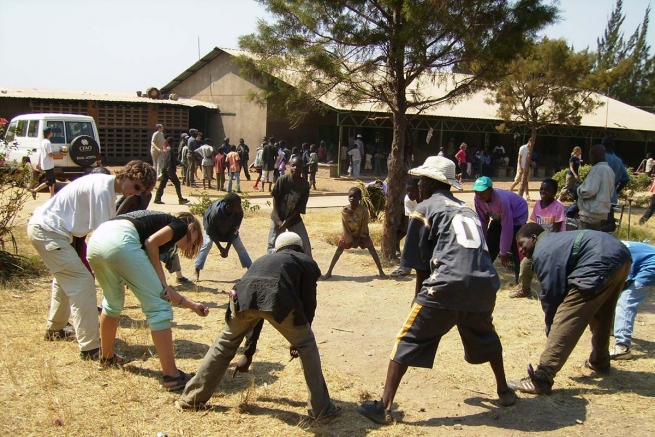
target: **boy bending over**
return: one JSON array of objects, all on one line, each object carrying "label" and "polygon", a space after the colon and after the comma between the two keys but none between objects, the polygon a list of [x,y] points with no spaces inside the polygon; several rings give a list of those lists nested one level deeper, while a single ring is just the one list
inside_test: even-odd
[{"label": "boy bending over", "polygon": [[379,257],[371,240],[369,234],[368,224],[369,220],[369,210],[360,204],[362,193],[359,188],[354,187],[349,190],[348,196],[349,204],[342,211],[343,234],[339,240],[338,247],[334,255],[329,268],[323,279],[328,279],[332,276],[332,271],[344,249],[359,248],[367,248],[376,264],[381,278],[387,278],[382,268]]}]

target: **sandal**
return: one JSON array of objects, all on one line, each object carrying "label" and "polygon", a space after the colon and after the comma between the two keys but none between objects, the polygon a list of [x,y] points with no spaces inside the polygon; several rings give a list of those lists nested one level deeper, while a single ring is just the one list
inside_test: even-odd
[{"label": "sandal", "polygon": [[334,406],[335,408],[332,412],[321,416],[318,418],[314,418],[313,414],[309,414],[310,419],[311,419],[316,423],[324,425],[330,422],[340,415],[343,411],[342,407],[338,406]]},{"label": "sandal", "polygon": [[403,270],[399,268],[395,270],[389,275],[392,277],[399,277],[406,276],[411,274],[411,270]]},{"label": "sandal", "polygon": [[104,368],[109,367],[116,367],[118,368],[130,362],[131,360],[117,354],[113,354],[111,358],[100,357],[99,361],[100,367]]},{"label": "sandal", "polygon": [[[162,376],[164,387],[168,392],[177,391],[184,389],[187,383],[192,379],[195,374],[191,373],[188,374],[180,370],[180,375],[176,377],[164,375],[163,378]],[[174,383],[173,385],[167,386],[166,383]]]},{"label": "sandal", "polygon": [[30,191],[33,198],[35,201],[37,198],[37,192],[33,189],[30,190]]}]

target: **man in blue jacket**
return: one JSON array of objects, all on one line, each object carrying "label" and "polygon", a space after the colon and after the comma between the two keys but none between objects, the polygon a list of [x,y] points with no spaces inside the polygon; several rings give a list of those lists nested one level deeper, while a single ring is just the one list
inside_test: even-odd
[{"label": "man in blue jacket", "polygon": [[530,364],[528,370],[529,376],[509,385],[522,392],[537,394],[551,394],[554,377],[565,363],[588,325],[592,334],[592,350],[589,358],[583,365],[599,373],[607,373],[610,367],[609,340],[616,304],[631,267],[631,255],[626,246],[613,236],[599,231],[587,230],[553,233],[544,233],[543,227],[535,223],[528,223],[517,232],[517,241],[520,251],[533,262],[533,268],[541,284],[542,292],[539,296],[544,310],[547,340],[546,348],[541,355],[539,364],[535,371]]},{"label": "man in blue jacket", "polygon": [[[226,258],[232,245],[237,252],[242,267],[249,268],[252,263],[248,253],[239,236],[239,230],[243,217],[243,211],[240,197],[235,193],[228,193],[223,200],[214,202],[207,210],[204,215],[203,225],[204,231],[204,237],[203,244],[194,263],[196,275],[196,280],[199,280],[199,275],[204,266],[208,254],[211,249],[212,243],[215,243],[219,250],[222,258]],[[226,243],[224,248],[220,243]]]},{"label": "man in blue jacket", "polygon": [[655,283],[655,247],[648,244],[626,241],[622,242],[629,249],[633,262],[625,287],[620,296],[617,304],[614,322],[615,347],[611,353],[611,360],[627,360],[632,358],[631,347],[631,340],[638,306],[645,300]]}]

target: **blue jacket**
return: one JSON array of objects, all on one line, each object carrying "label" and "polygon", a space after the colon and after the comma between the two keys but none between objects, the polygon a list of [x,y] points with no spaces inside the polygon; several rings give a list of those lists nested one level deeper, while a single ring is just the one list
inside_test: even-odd
[{"label": "blue jacket", "polygon": [[627,279],[629,281],[634,281],[639,283],[643,286],[655,286],[655,247],[651,245],[642,243],[627,241],[622,241],[629,249],[633,262],[630,273]]},{"label": "blue jacket", "polygon": [[233,242],[239,234],[239,228],[243,218],[243,212],[238,213],[228,214],[226,210],[226,205],[223,199],[212,204],[207,210],[204,215],[204,223],[205,231],[210,238],[214,243],[221,242]]},{"label": "blue jacket", "polygon": [[629,182],[630,178],[624,165],[622,161],[618,156],[613,153],[606,152],[606,161],[615,174],[615,180],[613,193],[611,197],[611,203],[616,204],[618,201],[618,195],[616,187],[619,183],[625,182]]},{"label": "blue jacket", "polygon": [[[556,312],[571,288],[576,288],[585,293],[595,294],[623,263],[631,261],[631,257],[629,249],[612,235],[603,232],[588,230],[586,231],[572,231],[553,233],[542,233],[538,238],[532,258],[534,270],[541,284],[542,291],[540,297],[545,317],[546,331],[551,327]],[[572,252],[577,240],[577,256]]]}]

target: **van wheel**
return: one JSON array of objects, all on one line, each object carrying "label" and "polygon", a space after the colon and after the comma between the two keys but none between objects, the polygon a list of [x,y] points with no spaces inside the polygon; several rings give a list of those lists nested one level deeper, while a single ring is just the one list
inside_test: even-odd
[{"label": "van wheel", "polygon": [[97,142],[94,138],[88,135],[80,135],[73,139],[70,144],[69,155],[75,164],[82,167],[89,167],[97,161],[100,150],[99,144]]}]

